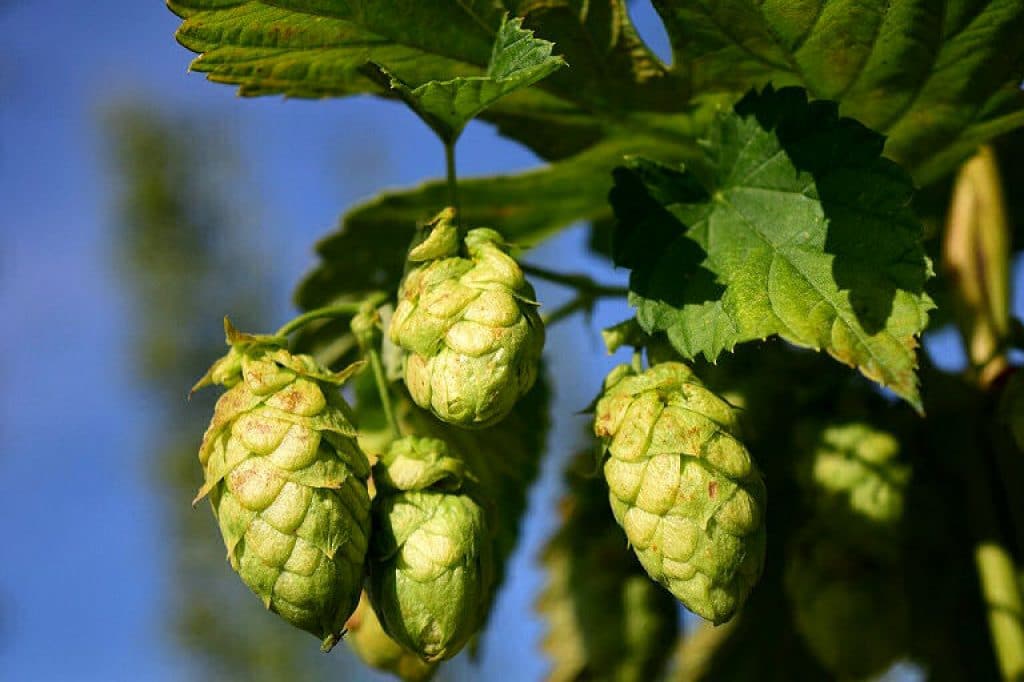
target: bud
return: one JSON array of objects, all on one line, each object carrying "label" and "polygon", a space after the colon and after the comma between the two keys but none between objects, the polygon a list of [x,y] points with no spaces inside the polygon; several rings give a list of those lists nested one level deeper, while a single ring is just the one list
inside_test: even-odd
[{"label": "bud", "polygon": [[325,649],[334,646],[359,598],[369,533],[368,461],[357,445],[348,407],[336,389],[357,366],[337,375],[322,367],[309,356],[289,354],[280,338],[241,334],[224,321],[231,351],[213,366],[195,388],[214,383],[231,387],[218,401],[198,455],[204,471],[204,483],[195,501],[209,495],[233,568],[268,607],[290,623],[321,638]]},{"label": "bud", "polygon": [[479,629],[485,616],[492,579],[492,542],[481,506],[463,491],[467,482],[463,462],[450,453],[444,440],[408,437],[395,441],[373,468],[377,494],[373,504],[374,531],[370,551],[370,598],[386,632],[400,644],[420,655],[428,663],[453,657]]},{"label": "bud", "polygon": [[765,554],[765,486],[747,450],[738,439],[736,417],[731,406],[708,390],[685,364],[667,361],[640,373],[625,365],[613,369],[606,379],[603,393],[596,404],[594,429],[608,455],[604,468],[613,513],[650,577],[665,586],[692,611],[717,624],[730,620],[760,576]]},{"label": "bud", "polygon": [[426,239],[410,251],[408,260],[416,265],[408,272],[400,288],[398,304],[389,326],[389,339],[404,350],[404,378],[413,400],[445,421],[459,426],[477,428],[499,422],[534,384],[544,341],[544,328],[536,309],[535,293],[497,232],[484,228],[471,229],[464,239],[464,255],[460,255],[458,232],[451,222],[454,213],[448,208],[436,218]]}]

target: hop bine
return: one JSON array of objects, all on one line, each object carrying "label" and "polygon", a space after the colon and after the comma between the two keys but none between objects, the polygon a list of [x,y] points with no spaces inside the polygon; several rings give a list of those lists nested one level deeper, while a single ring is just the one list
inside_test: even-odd
[{"label": "hop bine", "polygon": [[337,375],[318,365],[310,356],[290,354],[283,346],[284,338],[239,333],[225,320],[229,353],[214,364],[193,390],[215,383],[229,388],[219,399],[199,452],[205,480],[195,502],[208,495],[225,543],[231,566],[268,607],[290,623],[322,639],[324,651],[334,647],[359,599],[369,535],[370,503],[367,489],[368,461],[356,442],[348,406],[336,389],[359,366],[355,365]]},{"label": "hop bine", "polygon": [[594,429],[608,455],[603,467],[614,515],[648,574],[666,587],[691,610],[716,624],[728,621],[744,601],[762,572],[765,550],[765,486],[747,450],[738,439],[734,408],[707,389],[685,364],[668,361],[641,372],[625,365],[614,368],[605,381],[604,390],[596,404]]},{"label": "hop bine", "polygon": [[408,259],[413,266],[402,281],[398,304],[389,327],[389,339],[404,350],[404,379],[414,401],[448,423],[475,429],[501,421],[534,383],[544,342],[544,326],[536,310],[535,294],[518,264],[509,255],[499,233],[486,227],[470,230],[460,246],[459,232],[452,222],[453,210],[445,209],[428,225],[429,235],[409,252]]},{"label": "hop bine", "polygon": [[434,438],[407,437],[394,441],[373,468],[377,495],[373,502],[374,531],[370,552],[369,595],[385,632],[397,642],[421,656],[427,663],[452,658],[478,630],[486,615],[493,578],[492,541],[482,507],[464,491],[468,482],[464,462],[450,453],[445,442]]}]

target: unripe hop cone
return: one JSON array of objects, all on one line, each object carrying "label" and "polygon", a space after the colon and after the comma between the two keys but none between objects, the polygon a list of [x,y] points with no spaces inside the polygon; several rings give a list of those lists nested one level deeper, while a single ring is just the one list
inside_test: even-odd
[{"label": "unripe hop cone", "polygon": [[336,389],[357,367],[335,374],[317,364],[310,356],[289,354],[280,338],[241,334],[224,321],[230,352],[213,366],[195,388],[217,383],[230,389],[219,398],[199,452],[205,481],[195,501],[209,495],[233,567],[270,610],[322,639],[325,651],[335,644],[358,601],[364,570],[369,530],[368,461],[357,445],[349,409]]},{"label": "unripe hop cone", "polygon": [[809,497],[815,512],[848,541],[860,544],[869,549],[888,553],[898,548],[895,540],[901,526],[905,492],[910,476],[909,467],[900,460],[900,443],[893,435],[862,422],[853,421],[840,423],[807,422],[798,427],[796,440],[800,453],[796,459],[799,480]]},{"label": "unripe hop cone", "polygon": [[447,659],[455,655],[479,629],[486,615],[493,578],[492,541],[482,507],[465,492],[467,474],[462,460],[451,455],[444,441],[432,438],[406,437],[393,442],[374,467],[374,482],[378,491],[373,504],[374,533],[371,542],[368,585],[371,601],[385,631],[396,641],[429,662]]},{"label": "unripe hop cone", "polygon": [[765,551],[765,486],[747,450],[738,439],[734,408],[710,392],[683,363],[665,362],[640,373],[625,365],[613,369],[606,379],[603,393],[596,404],[594,429],[608,455],[604,468],[613,513],[649,576],[666,587],[692,611],[717,624],[731,619],[761,575]]},{"label": "unripe hop cone", "polygon": [[414,402],[447,422],[466,427],[483,427],[500,421],[534,384],[544,341],[544,327],[536,309],[535,293],[518,264],[506,252],[506,247],[497,231],[485,228],[469,230],[462,245],[449,208],[436,217],[425,240],[411,250],[407,258],[414,267],[406,274],[399,291],[398,304],[389,326],[389,339],[404,350],[404,379]]},{"label": "unripe hop cone", "polygon": [[798,534],[787,555],[785,586],[792,605],[796,627],[817,659],[829,670],[840,678],[862,679],[881,673],[906,653],[909,633],[909,608],[899,568],[884,558],[872,556],[836,540],[835,531],[826,523],[822,526],[812,525]]}]

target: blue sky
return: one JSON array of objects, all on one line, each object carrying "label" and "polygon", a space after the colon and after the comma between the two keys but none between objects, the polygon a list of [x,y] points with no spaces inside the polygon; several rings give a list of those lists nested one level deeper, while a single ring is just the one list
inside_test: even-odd
[{"label": "blue sky", "polygon": [[[277,294],[268,304],[279,322],[289,318],[291,286],[313,265],[312,243],[331,229],[344,208],[387,187],[408,185],[443,174],[443,149],[429,131],[399,105],[364,98],[323,102],[239,99],[229,87],[210,84],[185,69],[191,56],[171,38],[179,21],[156,0],[16,0],[0,5],[0,33],[6,37],[0,60],[0,180],[4,201],[0,255],[0,382],[0,536],[5,544],[0,569],[0,676],[12,679],[177,679],[188,673],[188,657],[166,636],[170,564],[159,491],[155,489],[147,443],[157,415],[132,371],[130,302],[117,281],[113,251],[112,191],[99,122],[104,106],[121,98],[142,98],[167,111],[196,111],[238,140],[247,174],[236,190],[241,200],[251,192],[260,211],[252,233],[272,255]],[[561,456],[567,454],[580,428],[576,412],[588,402],[604,371],[615,361],[604,356],[592,331],[627,316],[621,302],[602,305],[589,329],[578,318],[551,331],[548,348],[552,365],[595,379],[558,386],[555,409],[558,417],[542,481],[533,491],[530,517],[482,650],[483,677],[516,670],[515,679],[538,679],[546,665],[535,651],[543,628],[530,614],[539,576],[534,559],[551,527]],[[537,164],[531,153],[496,136],[486,125],[472,124],[459,143],[459,169],[463,176],[525,169]],[[537,249],[530,261],[590,273],[605,281],[621,283],[626,278],[585,255],[583,231],[575,229]],[[667,45],[647,2],[633,5],[639,28],[662,53]],[[538,296],[551,309],[566,299],[567,292],[540,283]],[[956,340],[947,334],[938,340],[942,361],[956,362]],[[194,377],[182,377],[183,394]]]}]

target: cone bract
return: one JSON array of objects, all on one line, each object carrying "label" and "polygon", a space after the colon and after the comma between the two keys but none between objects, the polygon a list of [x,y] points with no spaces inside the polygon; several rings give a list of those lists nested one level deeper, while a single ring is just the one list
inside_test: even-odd
[{"label": "cone bract", "polygon": [[334,645],[359,598],[367,548],[370,506],[366,483],[369,472],[368,460],[357,445],[347,406],[336,388],[346,377],[322,368],[309,356],[289,354],[280,338],[243,335],[226,325],[231,349],[196,387],[215,382],[230,388],[216,403],[214,417],[205,434],[199,454],[205,479],[196,500],[209,495],[233,567],[268,608],[292,624],[322,638],[326,649]]},{"label": "cone bract", "polygon": [[594,429],[608,455],[603,466],[613,513],[649,576],[666,587],[692,611],[717,624],[731,619],[761,574],[765,550],[765,487],[748,451],[738,439],[734,409],[707,389],[684,364],[666,361],[641,373],[626,365],[615,368],[606,378],[604,390],[596,405]]},{"label": "cone bract", "polygon": [[415,264],[405,277],[400,288],[398,304],[389,326],[389,339],[405,350],[404,379],[414,401],[447,422],[466,427],[483,427],[501,420],[534,384],[544,340],[544,328],[536,309],[535,294],[518,264],[507,253],[500,235],[492,229],[479,228],[468,231],[463,244],[465,255],[461,255],[457,229],[451,223],[452,213],[449,209],[437,217],[427,238],[409,252],[409,262]]},{"label": "cone bract", "polygon": [[453,657],[478,630],[484,617],[492,580],[492,542],[481,506],[464,491],[464,463],[450,454],[444,440],[408,437],[395,441],[374,467],[374,480],[378,490],[373,506],[374,531],[370,552],[369,593],[375,609],[386,632],[400,644],[420,655],[427,662]]}]

